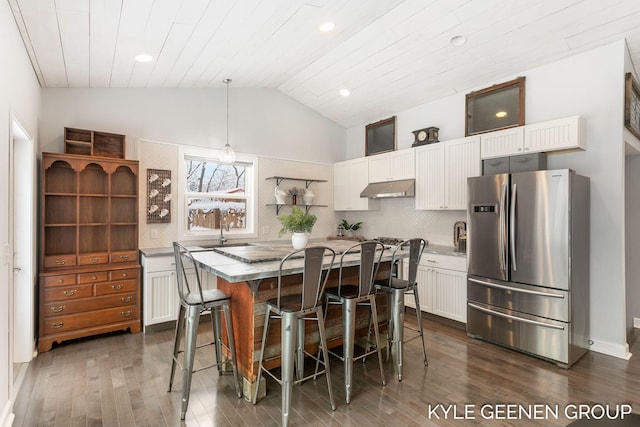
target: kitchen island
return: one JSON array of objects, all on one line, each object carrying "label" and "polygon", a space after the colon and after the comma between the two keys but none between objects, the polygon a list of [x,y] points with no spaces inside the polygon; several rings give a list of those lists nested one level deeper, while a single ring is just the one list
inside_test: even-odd
[{"label": "kitchen island", "polygon": [[[245,396],[250,396],[254,388],[258,370],[258,361],[266,310],[266,301],[277,296],[278,281],[277,277],[280,259],[292,250],[289,241],[260,243],[244,246],[217,247],[212,250],[193,253],[194,257],[201,267],[217,276],[217,287],[231,296],[232,313],[238,368],[243,378],[243,389]],[[327,283],[327,288],[337,287],[340,254],[355,243],[348,240],[311,240],[310,245],[328,246],[336,251],[336,258]],[[327,314],[325,324],[329,349],[342,344],[342,325],[340,307],[333,307]],[[301,275],[303,268],[303,258],[290,261],[283,282],[282,295],[299,293],[301,288]],[[270,328],[265,351],[265,368],[270,369],[280,365],[280,325],[274,325]],[[345,259],[343,278],[357,280],[359,260],[359,254],[350,254]],[[318,334],[315,324],[308,323],[307,328],[305,346],[308,352],[317,352]],[[391,268],[391,250],[385,250],[378,273],[378,278],[387,278]],[[356,327],[360,336],[365,335],[368,322],[368,310],[360,310],[356,320]],[[378,299],[378,317],[382,323],[386,318],[386,297],[382,295]]]}]

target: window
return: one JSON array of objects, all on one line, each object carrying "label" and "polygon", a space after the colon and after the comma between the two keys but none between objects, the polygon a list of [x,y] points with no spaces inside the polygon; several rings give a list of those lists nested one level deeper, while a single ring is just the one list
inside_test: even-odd
[{"label": "window", "polygon": [[226,234],[248,236],[254,233],[254,198],[254,177],[255,161],[240,159],[233,164],[221,164],[215,155],[208,153],[200,153],[196,155],[185,151],[181,157],[183,163],[181,167],[182,175],[181,184],[184,191],[181,203],[184,207],[181,224],[184,238],[195,237],[218,237],[221,227]]}]

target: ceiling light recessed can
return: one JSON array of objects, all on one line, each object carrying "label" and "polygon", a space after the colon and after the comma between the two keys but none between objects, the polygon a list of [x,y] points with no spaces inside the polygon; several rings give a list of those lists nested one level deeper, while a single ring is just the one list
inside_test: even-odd
[{"label": "ceiling light recessed can", "polygon": [[453,46],[457,46],[456,47],[464,45],[466,43],[467,39],[465,36],[459,35],[455,35],[457,36],[453,36],[450,40],[450,44]]},{"label": "ceiling light recessed can", "polygon": [[148,62],[152,61],[153,57],[151,55],[144,53],[142,53],[135,56],[135,60],[138,62]]},{"label": "ceiling light recessed can", "polygon": [[335,24],[332,22],[326,22],[319,27],[319,30],[322,32],[327,32],[331,31],[335,28]]},{"label": "ceiling light recessed can", "polygon": [[350,95],[350,91],[348,89],[344,88],[339,91],[339,94],[344,97],[348,97]]},{"label": "ceiling light recessed can", "polygon": [[503,111],[500,111],[496,113],[496,117],[499,118],[503,118],[507,116],[507,112]]}]

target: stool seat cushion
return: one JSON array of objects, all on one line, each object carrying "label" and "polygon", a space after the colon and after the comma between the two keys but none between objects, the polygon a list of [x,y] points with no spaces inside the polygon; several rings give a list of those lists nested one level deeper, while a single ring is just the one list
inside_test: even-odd
[{"label": "stool seat cushion", "polygon": [[375,282],[375,285],[379,288],[387,288],[391,287],[393,289],[406,289],[413,284],[407,280],[400,279],[396,278],[391,278],[391,285],[388,279],[380,280]]},{"label": "stool seat cushion", "polygon": [[184,302],[188,305],[196,305],[220,302],[231,299],[229,295],[222,291],[217,289],[211,289],[209,290],[202,290],[202,296],[205,301],[201,301],[199,292],[192,292],[185,295],[185,300]]},{"label": "stool seat cushion", "polygon": [[[280,311],[283,312],[288,312],[288,313],[301,311],[302,301],[302,294],[294,294],[292,295],[282,296],[280,300]],[[278,308],[277,298],[267,300],[267,303],[273,307]]]},{"label": "stool seat cushion", "polygon": [[329,291],[326,291],[326,294],[335,298],[339,298],[350,299],[358,298],[359,294],[359,287],[356,285],[343,284],[340,289],[340,294],[338,294],[337,289]]}]

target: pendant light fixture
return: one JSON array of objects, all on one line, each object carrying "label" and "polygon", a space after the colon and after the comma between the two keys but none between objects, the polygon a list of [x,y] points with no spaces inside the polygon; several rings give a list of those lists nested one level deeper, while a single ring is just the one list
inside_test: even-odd
[{"label": "pendant light fixture", "polygon": [[220,159],[222,163],[230,164],[235,162],[236,158],[235,152],[229,143],[229,86],[232,80],[228,78],[223,80],[227,87],[227,94],[226,98],[227,102],[226,109],[227,112],[226,123],[227,130],[226,143],[225,147]]}]

